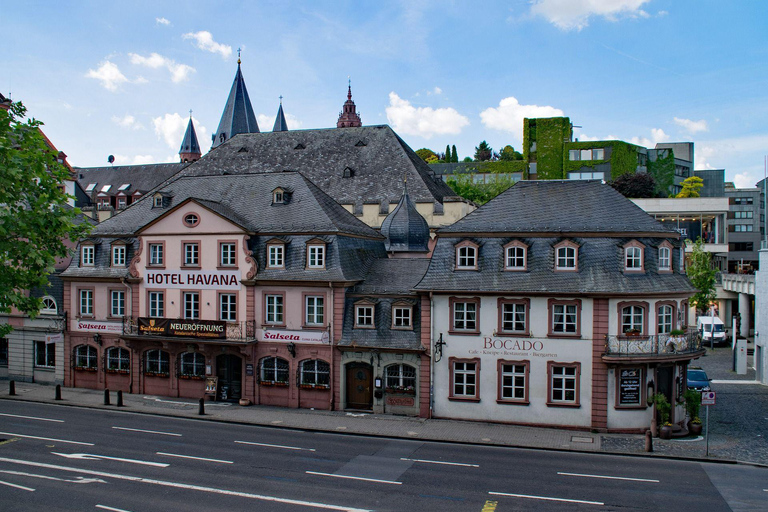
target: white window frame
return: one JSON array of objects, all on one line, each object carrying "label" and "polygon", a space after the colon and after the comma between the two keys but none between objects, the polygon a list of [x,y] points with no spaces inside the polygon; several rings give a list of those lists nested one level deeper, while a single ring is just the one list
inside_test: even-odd
[{"label": "white window frame", "polygon": [[413,326],[413,307],[409,305],[392,305],[392,320],[393,322],[392,327],[395,329],[411,329]]},{"label": "white window frame", "polygon": [[152,318],[164,318],[164,292],[160,291],[150,291],[148,294],[148,316]]},{"label": "white window frame", "polygon": [[657,307],[657,334],[669,334],[674,327],[674,307],[668,304],[663,304]]},{"label": "white window frame", "polygon": [[510,270],[524,270],[526,267],[526,261],[527,251],[525,247],[518,245],[513,245],[505,249],[505,269]]},{"label": "white window frame", "polygon": [[[56,364],[55,356],[56,348],[56,343],[47,343],[44,341],[34,341],[35,357],[34,366],[38,368],[55,368]],[[41,360],[41,351],[42,353],[42,363]]]},{"label": "white window frame", "polygon": [[284,296],[280,294],[267,294],[265,297],[265,323],[275,325],[283,325],[285,320],[284,313]]},{"label": "white window frame", "polygon": [[126,265],[126,245],[122,244],[117,244],[112,246],[112,267],[122,267]]},{"label": "white window frame", "polygon": [[622,308],[620,322],[621,328],[621,332],[625,333],[631,330],[638,330],[642,334],[646,334],[644,331],[645,317],[646,311],[644,307],[637,305],[629,305]]},{"label": "white window frame", "polygon": [[200,319],[200,292],[182,292],[183,308],[183,319],[195,320]]},{"label": "white window frame", "polygon": [[95,266],[95,246],[92,244],[86,244],[81,246],[81,266]]},{"label": "white window frame", "polygon": [[579,307],[575,304],[552,304],[552,332],[558,334],[575,335],[579,333],[579,321],[578,317],[579,313]]},{"label": "white window frame", "polygon": [[460,269],[471,269],[473,270],[477,268],[477,247],[470,245],[465,245],[456,248],[457,268]]},{"label": "white window frame", "polygon": [[454,331],[459,331],[476,332],[478,328],[478,323],[479,321],[478,314],[479,309],[477,301],[464,301],[458,300],[453,302],[452,329]]},{"label": "white window frame", "polygon": [[562,365],[554,364],[550,366],[550,392],[549,401],[553,404],[569,404],[574,405],[579,403],[579,383],[580,371],[578,367],[574,365]]},{"label": "white window frame", "polygon": [[148,266],[164,266],[164,245],[161,243],[149,243],[149,261]]},{"label": "white window frame", "polygon": [[307,267],[315,269],[321,269],[325,268],[325,245],[321,244],[311,244],[307,246]]},{"label": "white window frame", "polygon": [[324,296],[317,296],[307,295],[305,298],[305,325],[310,326],[324,326],[324,314],[325,310],[324,303]]},{"label": "white window frame", "polygon": [[643,268],[643,252],[641,247],[633,246],[626,246],[625,249],[625,271],[641,271]]},{"label": "white window frame", "polygon": [[[523,333],[527,332],[527,304],[524,302],[503,302],[501,305],[501,318],[502,332],[507,333]],[[512,328],[508,329],[506,324],[511,324]]]},{"label": "white window frame", "polygon": [[110,290],[110,316],[115,317],[121,317],[125,316],[125,290]]},{"label": "white window frame", "polygon": [[361,304],[359,305],[355,305],[355,328],[375,328],[375,306],[371,304]]},{"label": "white window frame", "polygon": [[183,244],[184,262],[184,266],[189,266],[196,267],[200,265],[200,256],[199,243],[195,242],[188,242]]},{"label": "white window frame", "polygon": [[316,359],[309,359],[301,362],[300,367],[300,385],[311,385],[317,387],[326,388],[330,387],[330,364],[324,360]]},{"label": "white window frame", "polygon": [[283,268],[285,263],[284,254],[284,245],[280,244],[272,244],[268,246],[268,259],[267,266],[270,268]]},{"label": "white window frame", "polygon": [[80,316],[92,317],[94,314],[94,289],[80,289],[79,292],[79,310]]},{"label": "white window frame", "polygon": [[236,254],[236,244],[233,242],[221,242],[220,245],[220,266],[225,267],[233,267],[237,265]]},{"label": "white window frame", "polygon": [[452,382],[451,397],[456,398],[468,398],[475,399],[478,395],[479,377],[478,362],[474,361],[469,362],[465,361],[453,361],[451,370],[452,374]]},{"label": "white window frame", "polygon": [[[528,396],[528,383],[529,363],[522,361],[499,361],[499,400],[525,402]],[[521,392],[523,396],[519,396]]]},{"label": "white window frame", "polygon": [[671,262],[671,249],[664,246],[659,248],[659,260],[658,264],[659,270],[665,271],[669,271],[672,267]]},{"label": "white window frame", "polygon": [[220,320],[232,322],[237,321],[237,294],[233,293],[221,293],[219,296],[219,302]]},{"label": "white window frame", "polygon": [[577,248],[570,245],[564,245],[556,248],[556,269],[559,270],[574,271],[577,267]]},{"label": "white window frame", "polygon": [[54,298],[49,296],[42,297],[42,307],[39,314],[46,315],[56,315],[58,312],[57,304]]}]

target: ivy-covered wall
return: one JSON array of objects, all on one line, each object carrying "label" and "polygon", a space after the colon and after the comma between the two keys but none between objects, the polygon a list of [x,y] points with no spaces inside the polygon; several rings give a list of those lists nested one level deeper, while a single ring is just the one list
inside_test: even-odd
[{"label": "ivy-covered wall", "polygon": [[[622,175],[636,172],[638,165],[638,152],[643,150],[641,147],[623,141],[613,140],[608,141],[597,141],[573,142],[565,144],[562,154],[563,178],[566,178],[569,172],[577,171],[582,168],[587,167],[594,167],[599,164],[610,162],[611,166],[611,174],[610,179],[614,180]],[[585,160],[573,161],[569,160],[569,150],[595,149],[598,148],[605,148],[607,160]]]},{"label": "ivy-covered wall", "polygon": [[[564,178],[562,157],[564,144],[571,140],[572,134],[572,129],[569,117],[548,118],[524,119],[524,161],[535,162],[538,179],[560,179]],[[532,142],[536,142],[536,151],[531,153],[530,148]]]},{"label": "ivy-covered wall", "polygon": [[649,158],[647,165],[648,173],[654,177],[657,185],[657,194],[664,196],[669,196],[674,192],[675,174],[675,159],[673,149],[668,149],[666,156],[658,156],[654,162]]}]

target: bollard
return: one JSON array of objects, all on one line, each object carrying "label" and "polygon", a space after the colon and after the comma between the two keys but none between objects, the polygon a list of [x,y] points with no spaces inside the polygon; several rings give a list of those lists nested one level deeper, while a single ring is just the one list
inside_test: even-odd
[{"label": "bollard", "polygon": [[204,398],[200,398],[199,401],[199,410],[198,414],[201,415],[205,415],[204,406]]},{"label": "bollard", "polygon": [[104,405],[111,405],[110,398],[110,393],[108,388],[107,387],[104,391]]},{"label": "bollard", "polygon": [[15,381],[13,380],[12,379],[9,383],[9,396],[14,396],[16,395],[15,388]]},{"label": "bollard", "polygon": [[645,451],[648,452],[653,452],[653,438],[652,433],[650,430],[646,430],[645,435]]},{"label": "bollard", "polygon": [[117,407],[123,407],[123,395],[121,390],[118,390],[117,393]]},{"label": "bollard", "polygon": [[55,388],[55,400],[62,400],[61,393],[61,386],[57,384]]}]

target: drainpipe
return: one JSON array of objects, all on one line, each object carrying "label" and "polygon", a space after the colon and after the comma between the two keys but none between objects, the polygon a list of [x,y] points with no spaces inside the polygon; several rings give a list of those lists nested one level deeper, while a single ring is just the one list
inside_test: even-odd
[{"label": "drainpipe", "polygon": [[329,341],[331,348],[331,356],[330,367],[332,370],[329,376],[330,382],[330,410],[335,410],[334,406],[335,400],[335,387],[336,379],[335,377],[336,373],[335,360],[334,339],[333,316],[335,311],[334,290],[331,280],[329,281],[330,297],[330,302],[331,306],[330,310],[329,329],[330,329],[329,336]]},{"label": "drainpipe", "polygon": [[434,305],[433,292],[429,292],[430,306],[430,319],[429,342],[429,346],[428,348],[430,356],[430,375],[429,412],[429,418],[434,417],[434,368],[435,358],[434,350],[432,350],[433,345],[434,313]]}]

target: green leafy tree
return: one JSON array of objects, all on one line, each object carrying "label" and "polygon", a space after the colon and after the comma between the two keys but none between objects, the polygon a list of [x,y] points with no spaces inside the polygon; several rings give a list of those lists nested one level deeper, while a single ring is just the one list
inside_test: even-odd
[{"label": "green leafy tree", "polygon": [[447,164],[448,163],[452,161],[450,145],[446,145],[445,155],[444,160]]},{"label": "green leafy tree", "polygon": [[465,157],[462,161],[463,162],[471,162],[474,160],[470,157],[469,156]]},{"label": "green leafy tree", "polygon": [[673,192],[675,172],[674,153],[669,149],[666,156],[660,156],[654,161],[648,161],[647,164],[648,173],[652,175],[656,181],[657,193],[657,197],[668,197]]},{"label": "green leafy tree", "polygon": [[677,194],[676,198],[696,198],[700,197],[700,191],[703,187],[703,179],[697,176],[691,176],[682,181],[682,188],[681,192]]},{"label": "green leafy tree", "polygon": [[474,161],[490,161],[493,153],[492,149],[484,139],[475,149]]},{"label": "green leafy tree", "polygon": [[456,147],[455,145],[452,145],[452,157],[451,162],[458,163],[459,161],[457,152]]},{"label": "green leafy tree", "polygon": [[711,303],[716,297],[715,283],[716,285],[716,273],[711,264],[711,254],[704,251],[703,244],[703,240],[700,238],[694,243],[692,251],[689,256],[686,268],[686,273],[692,284],[698,291],[689,299],[689,303],[699,311],[706,311]]},{"label": "green leafy tree", "polygon": [[[0,271],[0,312],[9,313],[12,307],[32,317],[36,316],[42,306],[41,299],[29,296],[28,290],[46,286],[57,259],[67,257],[70,251],[66,240],[73,242],[87,233],[90,227],[88,223],[74,223],[79,210],[68,206],[68,197],[59,186],[70,177],[68,169],[58,162],[57,155],[47,144],[39,127],[43,124],[35,119],[23,120],[27,111],[21,102],[10,104],[8,110],[0,109],[0,208],[0,257],[3,261]],[[0,326],[0,336],[8,333],[13,328],[6,324]]]},{"label": "green leafy tree", "polygon": [[612,187],[627,198],[650,198],[657,197],[657,184],[653,176],[647,173],[628,173],[620,176],[611,183]]},{"label": "green leafy tree", "polygon": [[479,205],[484,204],[509,188],[515,183],[509,175],[496,173],[489,176],[484,183],[478,183],[474,180],[477,174],[473,173],[465,173],[461,174],[456,174],[447,179],[447,183],[459,196],[472,201]]},{"label": "green leafy tree", "polygon": [[508,161],[523,160],[523,155],[519,152],[515,151],[511,145],[506,145],[501,151],[499,155],[499,160],[504,161]]},{"label": "green leafy tree", "polygon": [[416,154],[423,160],[428,163],[433,163],[438,161],[438,155],[431,150],[427,148],[422,148],[418,150],[417,149]]}]

